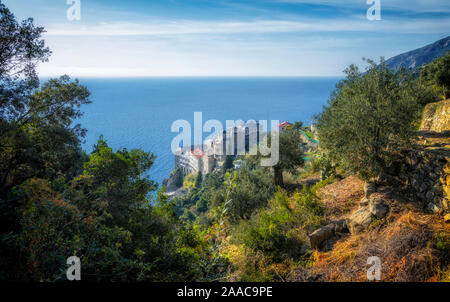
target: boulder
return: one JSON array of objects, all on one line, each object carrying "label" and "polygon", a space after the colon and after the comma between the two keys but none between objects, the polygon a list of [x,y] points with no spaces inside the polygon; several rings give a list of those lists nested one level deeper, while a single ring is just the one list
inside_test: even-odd
[{"label": "boulder", "polygon": [[366,182],[364,185],[364,189],[365,197],[368,198],[369,198],[371,194],[375,193],[377,188],[376,187],[375,183],[371,182]]},{"label": "boulder", "polygon": [[329,224],[329,225],[319,228],[309,235],[310,243],[311,247],[316,249],[320,247],[321,243],[330,238],[334,236],[334,232],[335,228],[333,224]]},{"label": "boulder", "polygon": [[345,219],[342,219],[332,223],[334,226],[334,230],[335,234],[341,233],[348,232],[347,224]]},{"label": "boulder", "polygon": [[360,207],[368,206],[369,204],[369,199],[365,197],[363,197],[360,201],[359,206],[360,204]]},{"label": "boulder", "polygon": [[371,213],[375,216],[379,218],[383,218],[385,217],[387,213],[389,208],[382,200],[373,198],[369,200],[369,209]]},{"label": "boulder", "polygon": [[347,219],[346,223],[349,230],[352,234],[357,234],[362,232],[371,224],[372,220],[372,214],[369,208],[369,206],[365,206],[360,208],[352,213],[348,219]]},{"label": "boulder", "polygon": [[319,248],[322,243],[327,240],[331,238],[337,234],[340,234],[348,231],[346,222],[345,218],[340,220],[336,221],[329,224],[316,230],[312,233],[309,236],[311,248]]}]

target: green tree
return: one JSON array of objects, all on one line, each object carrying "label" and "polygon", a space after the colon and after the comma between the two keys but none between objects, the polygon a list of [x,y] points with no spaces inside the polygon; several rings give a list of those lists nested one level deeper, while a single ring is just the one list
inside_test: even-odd
[{"label": "green tree", "polygon": [[254,212],[258,209],[264,207],[273,195],[275,190],[270,174],[268,174],[266,168],[261,168],[253,170],[252,171],[245,167],[236,172],[235,182],[236,186],[230,194],[231,203],[228,207],[230,212],[230,217],[233,221],[237,221],[239,219],[249,219]]},{"label": "green tree", "polygon": [[45,281],[65,280],[66,260],[69,255],[79,256],[83,265],[82,280],[135,281],[192,281],[201,279],[200,258],[209,253],[197,230],[183,223],[176,217],[173,205],[161,189],[156,198],[157,204],[152,206],[153,197],[149,194],[156,188],[156,184],[146,174],[155,160],[152,154],[138,149],[113,151],[102,137],[88,158],[81,149],[80,143],[86,131],[73,122],[81,116],[80,106],[88,103],[89,91],[76,81],[71,81],[67,75],[40,85],[35,70],[37,63],[46,61],[50,53],[41,37],[44,28],[35,28],[31,19],[18,23],[6,7],[0,3],[0,235],[0,280]]},{"label": "green tree", "polygon": [[421,76],[424,80],[429,82],[432,85],[439,87],[443,94],[445,99],[449,98],[450,86],[450,52],[447,53],[424,67],[421,72]]},{"label": "green tree", "polygon": [[280,134],[279,141],[279,160],[277,164],[273,167],[274,175],[274,181],[276,186],[284,187],[283,172],[288,171],[295,174],[298,168],[304,164],[303,151],[301,147],[301,143],[298,132],[295,131],[295,129],[290,129]]},{"label": "green tree", "polygon": [[78,204],[81,209],[102,209],[110,216],[113,224],[121,225],[125,224],[134,208],[149,204],[148,193],[156,189],[156,183],[149,179],[146,173],[152,166],[155,158],[153,154],[137,149],[129,150],[125,149],[121,149],[114,152],[108,145],[101,136],[93,151],[89,156],[89,161],[84,164],[84,169],[83,174],[74,180],[73,185],[77,188],[82,188],[83,192],[83,196],[88,196],[83,200],[79,200]]},{"label": "green tree", "polygon": [[4,4],[0,3],[0,30],[1,34],[0,45],[0,94],[1,118],[8,120],[13,120],[27,112],[26,104],[30,101],[30,96],[39,86],[39,82],[36,71],[36,66],[39,62],[43,62],[47,61],[50,54],[50,50],[45,45],[44,41],[41,37],[44,32],[43,27],[35,27],[31,18],[18,22],[15,17]]},{"label": "green tree", "polygon": [[331,95],[329,103],[318,117],[318,132],[321,146],[333,162],[337,163],[349,171],[358,173],[365,179],[370,179],[386,171],[395,148],[392,146],[407,146],[415,136],[414,122],[420,117],[421,87],[418,81],[414,80],[409,72],[403,69],[395,71],[390,70],[383,59],[379,65],[369,60],[369,66],[365,73],[361,73],[356,66],[352,65],[345,70],[346,78],[337,84],[335,91]]},{"label": "green tree", "polygon": [[[304,166],[304,161],[303,157],[304,155],[299,134],[297,130],[291,127],[284,131],[279,133],[279,159],[276,165],[272,166],[273,176],[273,183],[277,186],[283,187],[284,185],[283,172],[287,171],[295,174],[298,168]],[[260,163],[262,156],[259,152],[257,156],[249,155],[245,156],[245,166],[251,169],[257,169],[261,168]],[[270,146],[272,139],[272,135],[268,135],[266,139],[267,141],[267,145]]]},{"label": "green tree", "polygon": [[296,122],[290,127],[294,130],[298,131],[303,129],[303,122],[299,121]]},{"label": "green tree", "polygon": [[200,189],[201,189],[202,185],[203,178],[202,173],[203,172],[198,172],[198,174],[196,176],[195,181],[195,185],[194,183],[195,188]]},{"label": "green tree", "polygon": [[[57,179],[62,180],[60,188],[64,188],[64,181],[82,172],[82,164],[86,157],[80,146],[80,141],[86,132],[78,125],[73,125],[73,121],[81,116],[80,106],[88,103],[89,91],[76,81],[71,81],[68,77],[52,80],[41,86],[36,71],[37,64],[48,60],[50,53],[41,36],[44,32],[43,28],[34,26],[32,18],[19,23],[11,12],[0,2],[0,149],[0,257],[2,261],[2,272],[20,272],[13,269],[24,259],[17,259],[17,246],[12,239],[27,227],[21,221],[23,207],[16,193],[21,184],[33,178],[45,178],[50,184]],[[40,203],[36,199],[36,205],[42,205],[46,203]]]},{"label": "green tree", "polygon": [[43,27],[35,27],[31,18],[18,23],[14,16],[4,5],[0,3],[0,30],[1,34],[0,43],[0,197],[4,197],[9,189],[31,177],[56,177],[60,175],[73,176],[81,170],[81,166],[84,156],[79,143],[86,131],[78,125],[72,125],[73,121],[81,116],[80,105],[88,103],[89,91],[76,81],[71,81],[67,76],[52,80],[41,86],[36,72],[37,63],[47,61],[50,53],[41,36],[44,32]]}]

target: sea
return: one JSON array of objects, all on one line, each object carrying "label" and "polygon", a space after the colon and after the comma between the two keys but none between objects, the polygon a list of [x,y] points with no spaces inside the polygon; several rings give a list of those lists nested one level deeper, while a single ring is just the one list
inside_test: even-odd
[{"label": "sea", "polygon": [[88,130],[83,147],[87,152],[91,151],[101,135],[114,150],[121,148],[139,148],[156,155],[155,163],[148,173],[150,178],[161,184],[174,168],[174,156],[171,151],[171,141],[180,133],[171,131],[171,124],[177,120],[188,120],[193,131],[194,112],[202,112],[203,123],[211,119],[222,121],[225,129],[225,120],[267,120],[270,126],[270,120],[288,121],[292,122],[300,121],[309,126],[315,114],[320,113],[340,78],[330,77],[212,77],[204,78],[200,77],[180,78],[167,77],[165,78],[81,78],[80,82],[90,90],[92,104],[82,105],[83,117],[76,121]]}]

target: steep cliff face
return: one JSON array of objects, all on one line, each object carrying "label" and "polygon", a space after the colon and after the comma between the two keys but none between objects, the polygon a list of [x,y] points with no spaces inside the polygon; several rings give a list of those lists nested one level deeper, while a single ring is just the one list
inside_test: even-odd
[{"label": "steep cliff face", "polygon": [[424,110],[423,115],[422,122],[419,130],[437,132],[441,132],[450,131],[450,98],[444,101],[427,104]]},{"label": "steep cliff face", "polygon": [[184,177],[180,169],[175,169],[168,178],[163,180],[163,184],[166,188],[166,191],[167,193],[176,191],[177,190],[182,186]]}]

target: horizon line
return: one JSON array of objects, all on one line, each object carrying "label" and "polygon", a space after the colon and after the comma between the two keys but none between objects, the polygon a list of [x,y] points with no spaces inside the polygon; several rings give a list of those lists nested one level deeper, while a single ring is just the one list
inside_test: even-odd
[{"label": "horizon line", "polygon": [[[71,79],[78,78],[89,78],[96,79],[94,78],[105,79],[105,78],[112,79],[134,79],[165,78],[334,78],[345,77],[342,73],[341,75],[172,75],[161,75],[155,76],[151,75],[147,76],[133,76],[107,75],[103,76],[81,75],[74,76],[68,75]],[[62,76],[67,74],[57,75],[38,75],[38,78],[58,78]]]}]

